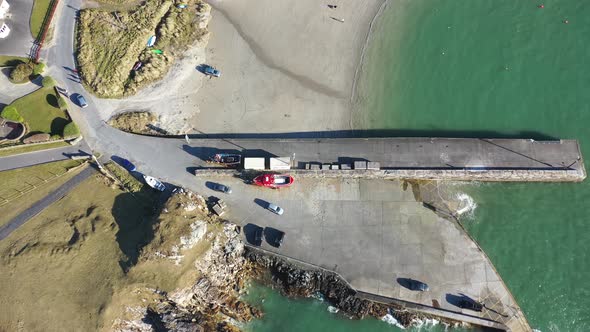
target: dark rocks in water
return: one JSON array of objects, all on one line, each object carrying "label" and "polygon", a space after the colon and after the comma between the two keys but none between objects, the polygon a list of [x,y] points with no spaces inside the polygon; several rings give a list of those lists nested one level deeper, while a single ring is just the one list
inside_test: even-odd
[{"label": "dark rocks in water", "polygon": [[318,292],[322,294],[327,302],[338,308],[345,314],[356,319],[360,319],[369,316],[380,318],[389,313],[405,325],[409,325],[412,319],[418,317],[418,314],[405,311],[399,312],[402,308],[393,304],[387,305],[359,298],[354,290],[336,274],[318,269],[304,269],[282,259],[256,250],[247,249],[245,253],[246,258],[252,262],[261,265],[269,270],[272,276],[272,282],[281,290],[284,295],[294,297],[308,297]]}]

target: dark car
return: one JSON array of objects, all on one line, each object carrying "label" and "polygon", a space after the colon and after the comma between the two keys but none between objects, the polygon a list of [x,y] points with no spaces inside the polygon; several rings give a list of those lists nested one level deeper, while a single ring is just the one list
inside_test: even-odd
[{"label": "dark car", "polygon": [[76,97],[78,104],[81,108],[86,108],[88,106],[87,102],[83,96],[81,95],[77,95]]},{"label": "dark car", "polygon": [[259,246],[262,244],[263,232],[263,228],[261,227],[259,227],[255,230],[254,235],[254,245]]},{"label": "dark car", "polygon": [[203,73],[209,76],[220,77],[221,74],[220,71],[209,65],[204,65],[203,68]]},{"label": "dark car", "polygon": [[228,194],[230,194],[232,193],[232,189],[228,186],[227,186],[220,184],[213,184],[212,187],[213,190],[221,192]]},{"label": "dark car", "polygon": [[416,291],[428,291],[429,289],[428,285],[426,283],[416,280],[412,279],[408,279],[409,283],[409,289]]},{"label": "dark car", "polygon": [[483,310],[483,305],[480,303],[470,299],[462,298],[458,303],[458,307],[462,308],[475,311],[480,312]]},{"label": "dark car", "polygon": [[124,168],[130,172],[134,172],[136,169],[135,165],[130,162],[129,160],[125,159],[121,159],[120,163]]}]

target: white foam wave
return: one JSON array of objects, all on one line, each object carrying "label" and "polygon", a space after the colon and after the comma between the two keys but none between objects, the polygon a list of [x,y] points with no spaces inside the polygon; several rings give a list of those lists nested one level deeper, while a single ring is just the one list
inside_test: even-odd
[{"label": "white foam wave", "polygon": [[328,306],[327,310],[331,313],[338,313],[339,311],[339,309],[333,306]]},{"label": "white foam wave", "polygon": [[381,320],[391,325],[393,325],[401,329],[405,329],[405,327],[398,322],[397,319],[390,314],[387,314],[381,318]]},{"label": "white foam wave", "polygon": [[461,216],[465,215],[469,216],[473,216],[474,212],[477,207],[477,205],[471,196],[468,195],[464,193],[459,193],[455,196],[459,202],[459,206],[456,212],[457,215]]}]

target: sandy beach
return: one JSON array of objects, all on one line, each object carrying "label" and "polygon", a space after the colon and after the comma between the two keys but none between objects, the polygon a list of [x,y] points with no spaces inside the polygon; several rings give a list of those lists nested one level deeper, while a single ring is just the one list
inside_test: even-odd
[{"label": "sandy beach", "polygon": [[[269,133],[350,130],[353,122],[351,101],[357,69],[361,59],[361,54],[368,37],[371,24],[385,0],[320,2],[309,0],[286,2],[267,0],[253,2],[242,0],[223,1],[213,0],[208,3],[213,7],[209,24],[210,34],[206,48],[195,46],[180,59],[164,79],[133,97],[120,100],[101,100],[101,115],[106,119],[115,113],[131,110],[150,110],[160,115],[160,126],[172,133]],[[221,70],[221,77],[208,79],[194,68],[205,62]],[[337,6],[329,9],[328,4]]]},{"label": "sandy beach", "polygon": [[351,130],[351,97],[356,71],[369,30],[369,26],[384,1],[379,0],[369,1],[336,1],[328,3],[338,6],[332,9],[326,3],[308,0],[292,2],[265,0],[254,3],[242,0],[229,1],[209,1],[213,8],[210,24],[211,37],[207,49],[207,62],[222,70],[222,78],[205,80],[198,93],[189,99],[200,111],[189,120],[196,132],[213,133],[298,132],[344,130]]}]

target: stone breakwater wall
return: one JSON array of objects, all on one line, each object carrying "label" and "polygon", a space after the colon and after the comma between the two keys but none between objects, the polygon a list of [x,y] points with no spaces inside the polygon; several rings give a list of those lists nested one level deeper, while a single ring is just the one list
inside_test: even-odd
[{"label": "stone breakwater wall", "polygon": [[[438,180],[461,181],[502,182],[582,182],[586,177],[586,173],[584,168],[578,170],[562,169],[471,169],[399,169],[377,170],[313,170],[291,169],[289,173],[300,177],[331,178],[352,178],[375,179],[408,180]],[[233,169],[199,169],[195,171],[195,176],[235,176],[241,172]]]}]

